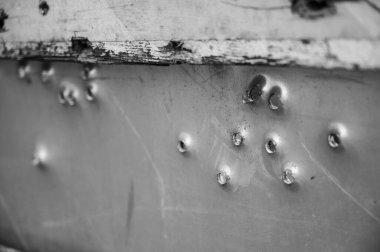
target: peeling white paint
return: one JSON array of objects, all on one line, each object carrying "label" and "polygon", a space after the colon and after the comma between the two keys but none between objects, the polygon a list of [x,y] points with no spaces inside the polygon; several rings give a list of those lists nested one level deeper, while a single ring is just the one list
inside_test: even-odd
[{"label": "peeling white paint", "polygon": [[215,40],[202,41],[196,40],[190,40],[178,42],[165,41],[137,41],[115,42],[92,42],[91,49],[87,49],[79,53],[71,51],[71,42],[34,42],[6,43],[0,44],[0,58],[14,58],[31,57],[52,58],[84,62],[111,63],[131,63],[164,64],[186,63],[195,64],[251,64],[280,65],[295,65],[330,69],[334,68],[357,69],[380,69],[380,41],[374,40],[361,40],[332,39],[328,40],[225,40],[221,41]]}]

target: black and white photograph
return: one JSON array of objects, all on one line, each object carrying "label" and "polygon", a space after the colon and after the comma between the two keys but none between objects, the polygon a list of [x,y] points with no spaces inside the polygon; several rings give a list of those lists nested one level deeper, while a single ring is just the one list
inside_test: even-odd
[{"label": "black and white photograph", "polygon": [[380,0],[0,0],[0,252],[380,252]]}]

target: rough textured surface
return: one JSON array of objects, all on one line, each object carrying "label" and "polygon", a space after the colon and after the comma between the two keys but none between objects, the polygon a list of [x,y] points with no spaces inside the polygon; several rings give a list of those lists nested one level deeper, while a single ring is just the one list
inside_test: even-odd
[{"label": "rough textured surface", "polygon": [[176,64],[180,63],[201,64],[251,64],[274,65],[294,65],[323,68],[370,69],[380,69],[380,41],[348,40],[339,39],[318,41],[314,40],[259,40],[249,41],[243,40],[229,41],[197,41],[193,40],[187,41],[140,41],[118,42],[90,42],[87,38],[75,37],[69,42],[36,42],[4,43],[0,44],[0,58],[36,58],[101,63],[133,63],[156,64]]},{"label": "rough textured surface", "polygon": [[45,59],[66,60],[82,62],[168,64],[184,63],[199,64],[244,64],[295,65],[328,68],[345,68],[380,69],[379,49],[380,27],[379,1],[350,1],[276,0],[272,1],[260,0],[209,0],[180,1],[158,0],[132,1],[110,0],[78,1],[74,0],[58,1],[31,1],[13,0],[0,3],[0,58],[15,58],[32,57]]},{"label": "rough textured surface", "polygon": [[[374,5],[364,1],[339,1],[335,3],[332,13],[322,5],[312,4],[312,12],[303,5],[298,4],[292,8],[290,0],[191,0],[146,0],[142,1],[126,0],[105,0],[79,1],[75,0],[57,1],[49,0],[45,1],[49,8],[48,12],[43,15],[38,1],[10,0],[3,0],[0,5],[9,16],[4,26],[7,31],[0,34],[2,40],[9,42],[30,41],[68,41],[74,35],[86,37],[91,41],[161,40],[187,40],[191,39],[204,40],[215,39],[219,40],[232,39],[299,39],[308,38],[315,39],[338,38],[380,38],[380,16]],[[311,20],[310,17],[319,17]]]}]

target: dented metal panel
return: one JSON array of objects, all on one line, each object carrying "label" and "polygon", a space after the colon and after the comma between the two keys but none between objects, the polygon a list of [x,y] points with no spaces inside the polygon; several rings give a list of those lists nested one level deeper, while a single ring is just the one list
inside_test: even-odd
[{"label": "dented metal panel", "polygon": [[331,71],[295,68],[239,66],[196,66],[186,65],[166,66],[128,65],[96,66],[54,62],[50,65],[36,62],[1,61],[0,69],[0,243],[27,251],[338,251],[380,251],[379,167],[380,117],[378,106],[380,72],[366,71]]}]

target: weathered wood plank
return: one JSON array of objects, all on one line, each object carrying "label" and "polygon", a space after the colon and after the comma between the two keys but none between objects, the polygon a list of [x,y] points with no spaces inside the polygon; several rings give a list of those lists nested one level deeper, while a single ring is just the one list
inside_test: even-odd
[{"label": "weathered wood plank", "polygon": [[[139,1],[127,0],[101,0],[83,1],[71,0],[61,1],[45,0],[48,7],[47,12],[40,11],[38,1],[13,0],[0,2],[0,7],[8,17],[4,22],[3,31],[0,35],[0,39],[7,42],[44,41],[69,41],[74,34],[85,37],[92,41],[160,40],[208,40],[243,39],[247,40],[258,39],[293,39],[308,38],[315,39],[338,38],[355,38],[359,39],[374,38],[380,38],[380,16],[375,7],[378,1],[339,1],[334,4],[334,10],[324,17],[310,20],[291,10],[291,1],[287,0],[235,0],[194,0],[190,1],[152,0]],[[315,13],[324,12],[323,5],[313,7]]]},{"label": "weathered wood plank", "polygon": [[0,3],[0,27],[0,58],[16,58],[31,57],[84,62],[170,64],[178,63],[207,64],[211,63],[236,64],[296,65],[325,68],[345,68],[380,69],[379,41],[380,35],[380,16],[378,7],[379,1],[328,1],[330,9],[325,10],[323,5],[314,6],[311,13],[306,12],[301,0],[250,1],[246,0],[174,1],[164,0],[128,1],[110,0],[78,1],[29,1],[16,0]]},{"label": "weathered wood plank", "polygon": [[139,41],[117,42],[90,42],[84,39],[77,38],[70,42],[32,42],[6,43],[0,44],[0,58],[37,58],[112,64],[114,63],[175,64],[179,63],[202,64],[251,64],[274,65],[294,65],[323,68],[368,69],[380,69],[380,41],[335,39],[329,40],[253,40],[249,41],[243,40],[215,41],[217,40],[203,41],[190,40],[186,41]]}]

